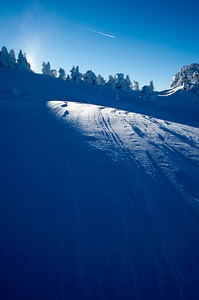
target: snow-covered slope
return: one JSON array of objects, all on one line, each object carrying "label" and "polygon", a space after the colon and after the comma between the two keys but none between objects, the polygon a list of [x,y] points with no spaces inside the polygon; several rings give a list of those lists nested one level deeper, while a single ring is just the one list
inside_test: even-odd
[{"label": "snow-covered slope", "polygon": [[[86,85],[76,86],[40,75],[4,71],[0,70],[1,79],[0,94],[0,120],[1,136],[0,157],[1,175],[0,196],[1,202],[0,215],[0,293],[3,299],[46,299],[50,300],[59,299],[97,299],[199,299],[199,293],[199,209],[199,149],[198,116],[195,112],[198,108],[198,102],[188,94],[177,92],[168,96],[166,91],[161,93],[154,103],[141,102],[138,94],[121,93],[119,102],[115,102],[109,89]],[[8,93],[13,86],[22,91],[23,95],[16,96]],[[181,103],[181,109],[171,112],[169,108],[177,108]]]}]

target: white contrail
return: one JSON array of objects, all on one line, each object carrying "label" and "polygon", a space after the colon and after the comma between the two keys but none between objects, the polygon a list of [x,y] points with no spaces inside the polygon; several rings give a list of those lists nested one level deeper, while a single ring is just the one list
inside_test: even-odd
[{"label": "white contrail", "polygon": [[114,36],[101,32],[88,29],[90,31],[98,34],[112,38],[116,38]]},{"label": "white contrail", "polygon": [[115,39],[115,36],[110,35],[105,33],[93,30],[85,27],[79,26],[80,27],[83,29],[87,30],[91,32],[99,34],[107,37]]}]

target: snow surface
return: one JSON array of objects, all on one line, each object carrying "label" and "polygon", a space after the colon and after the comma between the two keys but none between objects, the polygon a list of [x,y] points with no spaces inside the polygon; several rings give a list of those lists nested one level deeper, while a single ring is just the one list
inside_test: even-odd
[{"label": "snow surface", "polygon": [[[199,299],[199,167],[198,100],[190,92],[180,91],[159,93],[157,100],[152,102],[141,100],[137,91],[132,94],[123,92],[119,94],[120,101],[114,101],[112,89],[85,84],[78,85],[40,75],[0,68],[0,121],[1,135],[0,158],[1,174],[0,197],[1,201],[0,218],[0,294],[2,299],[73,300],[80,299],[147,299]],[[22,91],[23,95],[14,95],[10,92],[13,86]]]}]

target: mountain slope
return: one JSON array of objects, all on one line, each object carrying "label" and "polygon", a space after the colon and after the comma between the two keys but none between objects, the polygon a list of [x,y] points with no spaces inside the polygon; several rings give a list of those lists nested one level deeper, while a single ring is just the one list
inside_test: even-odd
[{"label": "mountain slope", "polygon": [[[84,101],[89,93],[93,101],[101,98],[102,105],[98,105],[62,100],[55,101],[47,95],[49,101],[45,102],[44,95],[49,93],[50,86],[43,84],[43,90],[30,90],[37,81],[32,81],[26,95],[15,96],[1,92],[0,113],[1,142],[0,153],[1,176],[0,197],[1,201],[0,218],[1,222],[0,249],[1,268],[0,273],[0,293],[4,299],[155,299],[198,299],[199,295],[198,281],[199,277],[199,220],[198,216],[199,184],[198,164],[199,152],[199,143],[198,128],[155,118],[151,116],[121,109],[124,105],[134,107],[123,102],[117,104],[118,108],[104,106],[106,102],[114,103],[107,98],[106,90],[100,93],[94,88],[85,88],[86,95],[82,95]],[[81,91],[69,90],[73,98],[81,99]],[[150,111],[150,104],[142,108]],[[58,94],[65,93],[65,90],[57,90]],[[28,88],[26,84],[19,89]],[[34,101],[33,92],[36,97]]]}]

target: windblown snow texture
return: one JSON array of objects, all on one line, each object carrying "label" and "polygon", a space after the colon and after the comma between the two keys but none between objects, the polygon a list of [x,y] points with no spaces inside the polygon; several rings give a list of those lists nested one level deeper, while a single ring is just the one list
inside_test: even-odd
[{"label": "windblown snow texture", "polygon": [[[46,79],[30,73],[27,82],[20,81],[20,75],[9,79],[13,84],[9,83],[4,72],[1,89],[0,116],[1,139],[0,154],[0,205],[0,294],[2,300],[28,300],[59,299],[63,300],[134,299],[199,299],[199,217],[198,212],[199,190],[199,138],[197,125],[191,127],[191,118],[180,113],[175,115],[175,110],[169,114],[169,106],[176,107],[182,94],[176,93],[169,96],[164,92],[159,96],[163,104],[151,104],[139,105],[137,97],[130,106],[124,96],[120,95],[121,103],[114,104],[110,97],[110,93],[86,85],[78,90],[76,85],[60,90],[60,81]],[[54,82],[58,85],[57,93],[61,100],[53,100],[53,87],[45,83]],[[24,95],[15,95],[8,93],[14,84]],[[36,89],[32,86],[39,86],[41,81],[42,89]],[[81,99],[85,102],[97,102],[97,104],[81,103]],[[197,123],[196,115],[193,124]]]}]

